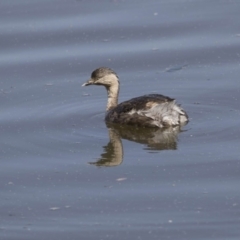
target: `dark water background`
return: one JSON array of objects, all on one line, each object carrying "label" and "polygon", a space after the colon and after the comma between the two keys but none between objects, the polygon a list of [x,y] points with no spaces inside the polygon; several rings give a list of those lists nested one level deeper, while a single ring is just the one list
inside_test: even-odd
[{"label": "dark water background", "polygon": [[[240,239],[240,126],[240,79],[240,0],[193,1],[189,0],[131,0],[100,1],[94,0],[33,0],[9,1],[1,0],[0,5],[0,152],[0,240],[81,239],[182,239],[227,240]],[[190,117],[190,122],[170,145],[157,147],[147,142],[145,134],[140,138],[141,133],[119,133],[119,161],[114,162],[113,147],[108,145],[110,131],[104,123],[104,113],[106,101],[106,91],[100,87],[81,88],[81,84],[89,78],[91,71],[100,66],[112,67],[118,74],[121,81],[120,101],[144,94],[156,92],[174,97],[184,106]],[[103,161],[100,167],[89,162]]]}]

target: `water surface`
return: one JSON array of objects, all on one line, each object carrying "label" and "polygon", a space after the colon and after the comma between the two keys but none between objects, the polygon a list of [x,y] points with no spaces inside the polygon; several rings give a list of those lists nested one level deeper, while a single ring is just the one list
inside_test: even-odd
[{"label": "water surface", "polygon": [[[63,1],[34,1],[25,0],[21,1],[0,1],[0,68],[1,74],[0,159],[1,163],[0,174],[1,191],[0,210],[0,238],[4,240],[51,239],[207,239],[239,239],[240,209],[239,175],[240,171],[239,146],[240,138],[239,118],[240,74],[240,58],[239,1],[193,1],[189,0],[111,1],[80,0]],[[190,116],[190,123],[179,132],[169,133],[107,127],[103,120],[106,101],[105,89],[97,86],[80,88],[94,69],[101,66],[111,67],[118,73],[121,82],[120,101],[148,93],[160,93],[177,99]],[[115,146],[110,139],[117,139]]]}]

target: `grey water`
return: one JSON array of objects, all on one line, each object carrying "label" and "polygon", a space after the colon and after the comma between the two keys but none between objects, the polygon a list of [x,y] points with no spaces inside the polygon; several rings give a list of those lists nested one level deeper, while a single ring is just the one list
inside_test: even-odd
[{"label": "grey water", "polygon": [[[151,239],[206,240],[221,239],[236,240],[240,238],[240,126],[240,26],[240,0],[195,1],[191,0],[101,0],[45,0],[41,1],[33,0],[11,1],[1,0],[0,5],[0,176],[0,240],[81,239]],[[189,114],[190,122],[184,127],[173,132],[108,126],[103,122],[107,97],[105,89],[99,86],[81,87],[93,70],[101,66],[113,67],[121,81],[120,102],[143,94],[158,93],[175,98]]]}]

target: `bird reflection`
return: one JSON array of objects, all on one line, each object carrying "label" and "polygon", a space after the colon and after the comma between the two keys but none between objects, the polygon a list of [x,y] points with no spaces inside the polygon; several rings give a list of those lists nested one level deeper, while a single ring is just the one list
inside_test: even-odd
[{"label": "bird reflection", "polygon": [[123,148],[121,139],[125,139],[146,145],[145,149],[150,150],[177,150],[178,133],[182,130],[180,126],[172,128],[161,129],[157,128],[140,128],[129,126],[121,126],[113,124],[107,124],[109,135],[109,143],[103,147],[104,150],[97,162],[89,162],[97,166],[117,166],[121,164],[123,160]]}]

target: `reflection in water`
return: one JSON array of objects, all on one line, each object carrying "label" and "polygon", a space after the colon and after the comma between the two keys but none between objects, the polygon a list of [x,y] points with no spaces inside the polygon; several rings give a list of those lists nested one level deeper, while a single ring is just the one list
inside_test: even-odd
[{"label": "reflection in water", "polygon": [[110,139],[109,143],[105,146],[102,148],[104,148],[104,152],[101,154],[101,158],[96,162],[92,162],[89,164],[94,164],[98,166],[117,166],[121,164],[123,159],[123,150],[121,138],[118,132],[113,128],[109,127],[108,129],[109,133],[109,139]]},{"label": "reflection in water", "polygon": [[104,151],[98,161],[89,163],[99,166],[117,166],[121,164],[123,160],[123,148],[121,138],[125,139],[146,145],[148,150],[176,150],[177,148],[178,133],[181,131],[181,127],[168,128],[164,129],[154,128],[138,128],[130,126],[122,126],[111,124],[107,124],[109,135],[110,140],[107,145],[103,147]]}]

